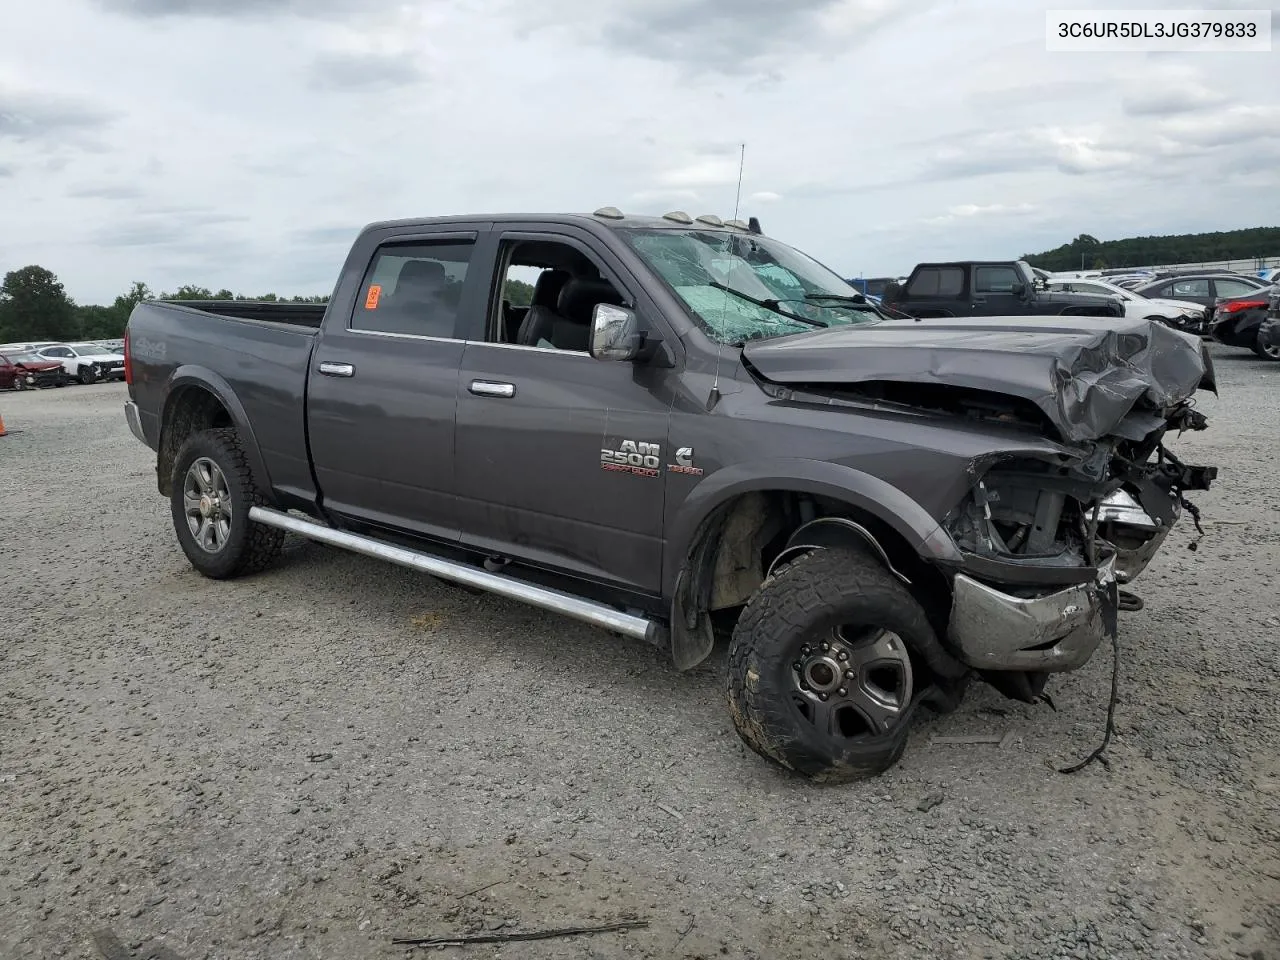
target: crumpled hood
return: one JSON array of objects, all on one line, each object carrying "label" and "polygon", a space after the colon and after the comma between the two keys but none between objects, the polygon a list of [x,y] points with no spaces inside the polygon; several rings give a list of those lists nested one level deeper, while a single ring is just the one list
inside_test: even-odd
[{"label": "crumpled hood", "polygon": [[[1115,433],[1143,435],[1158,424],[1154,417],[1193,395],[1200,386],[1214,390],[1212,360],[1199,338],[1147,320],[1056,316],[905,320],[890,320],[867,325],[836,327],[788,337],[747,342],[743,349],[744,360],[762,377],[777,384],[845,386],[883,382],[945,385],[1018,397],[1033,402],[1069,441],[1095,440]],[[1133,411],[1146,426],[1121,424]]]}]

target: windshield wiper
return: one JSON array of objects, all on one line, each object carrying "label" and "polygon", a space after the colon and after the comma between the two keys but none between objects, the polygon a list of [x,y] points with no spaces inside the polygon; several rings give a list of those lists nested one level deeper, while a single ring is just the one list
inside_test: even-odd
[{"label": "windshield wiper", "polygon": [[870,305],[865,296],[861,294],[856,294],[851,296],[847,295],[831,294],[807,293],[804,298],[806,301],[811,300],[831,300],[855,304],[863,304]]},{"label": "windshield wiper", "polygon": [[827,328],[829,324],[794,314],[781,308],[782,301],[774,299],[763,300],[713,280],[708,280],[708,285],[725,291],[797,323],[823,329]]}]

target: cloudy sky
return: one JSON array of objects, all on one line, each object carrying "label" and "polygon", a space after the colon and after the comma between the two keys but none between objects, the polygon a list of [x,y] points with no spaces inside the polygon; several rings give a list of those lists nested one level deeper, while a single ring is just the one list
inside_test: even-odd
[{"label": "cloudy sky", "polygon": [[[608,203],[635,212],[733,213],[739,144],[747,143],[742,213],[848,276],[892,273],[929,258],[1015,256],[1055,246],[1085,231],[1101,238],[1272,225],[1280,223],[1280,41],[1269,54],[1047,53],[1043,11],[1073,4],[1020,0],[244,0],[41,0],[6,4],[0,36],[0,272],[34,262],[54,270],[79,302],[109,301],[136,279],[165,290],[187,282],[251,293],[328,293],[354,232],[367,221],[404,216],[521,210],[590,210]],[[1200,1],[1199,9],[1263,5]],[[1123,7],[1192,5],[1128,0]]]}]

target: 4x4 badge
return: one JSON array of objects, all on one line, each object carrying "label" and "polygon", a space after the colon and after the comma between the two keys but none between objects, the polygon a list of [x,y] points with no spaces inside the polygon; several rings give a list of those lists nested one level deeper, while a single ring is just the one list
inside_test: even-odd
[{"label": "4x4 badge", "polygon": [[694,451],[692,447],[682,447],[677,449],[675,457],[676,463],[667,465],[668,472],[695,476],[700,476],[704,475],[704,470],[693,465]]}]

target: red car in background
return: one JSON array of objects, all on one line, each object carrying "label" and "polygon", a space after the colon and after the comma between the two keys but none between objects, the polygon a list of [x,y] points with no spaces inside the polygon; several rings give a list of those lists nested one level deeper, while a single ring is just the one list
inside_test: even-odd
[{"label": "red car in background", "polygon": [[0,353],[0,389],[25,389],[33,387],[64,386],[68,379],[60,362],[47,360],[32,352],[25,352]]}]

